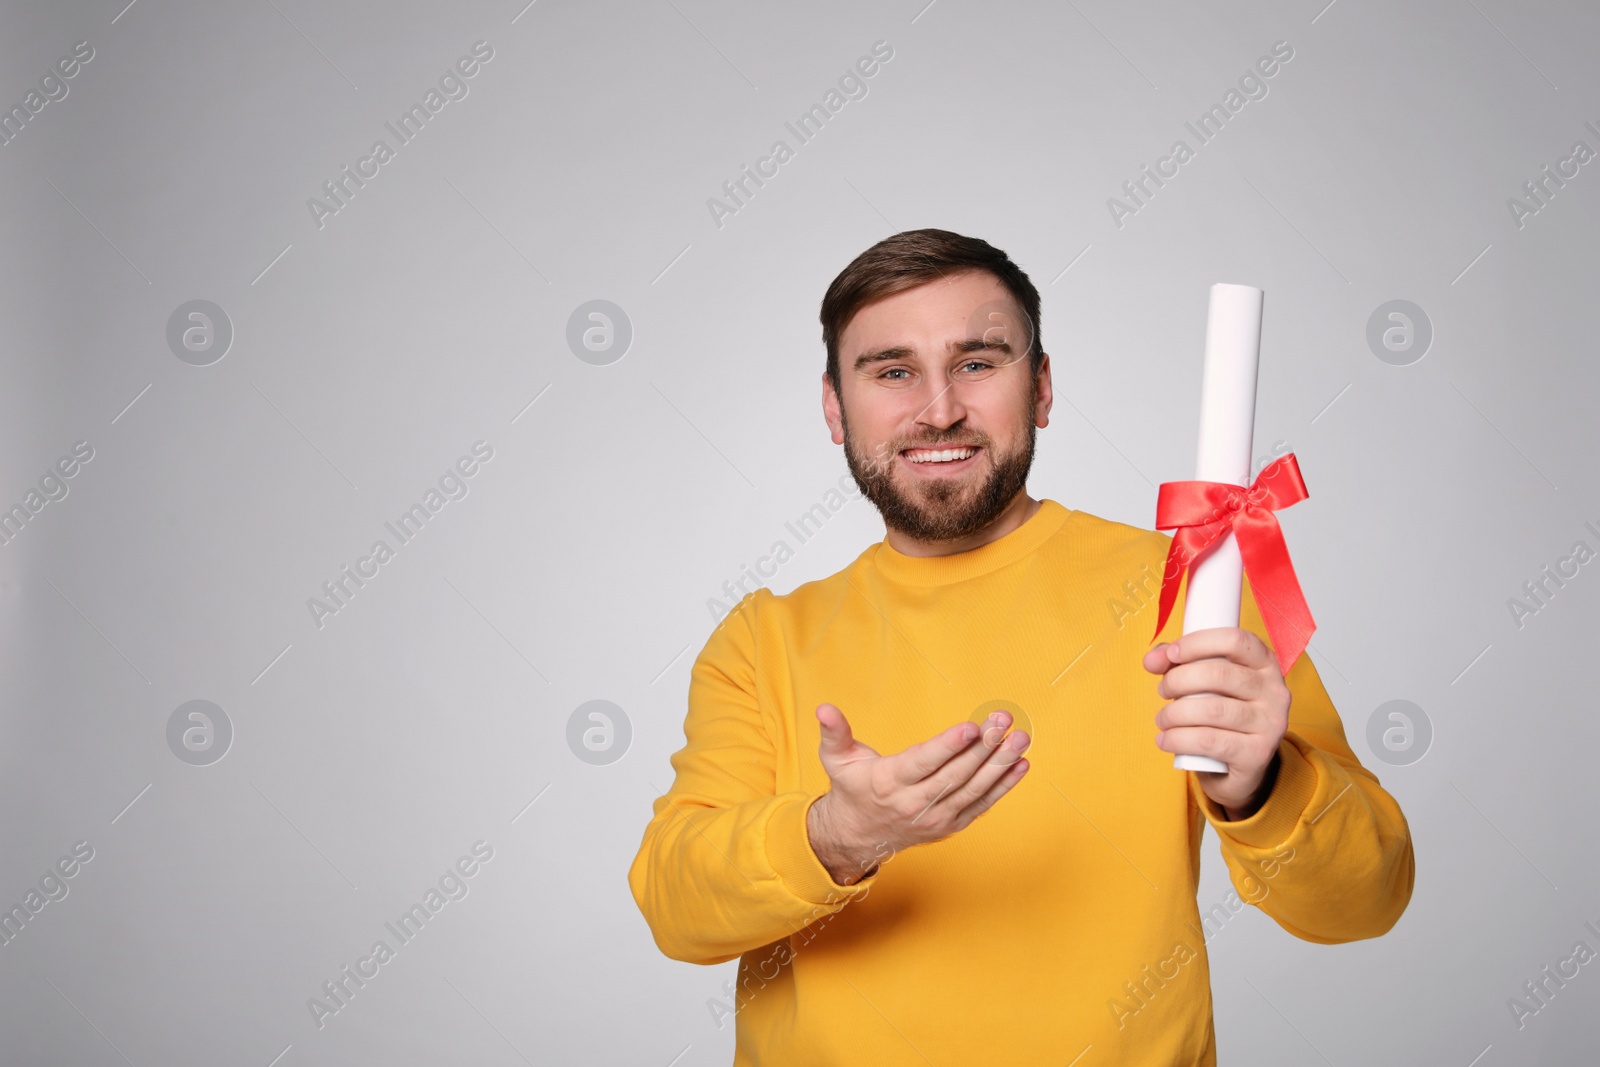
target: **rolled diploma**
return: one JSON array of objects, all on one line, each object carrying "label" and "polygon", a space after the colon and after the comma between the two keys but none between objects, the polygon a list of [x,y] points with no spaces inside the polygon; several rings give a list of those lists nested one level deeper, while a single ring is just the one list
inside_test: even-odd
[{"label": "rolled diploma", "polygon": [[[1207,328],[1195,479],[1249,486],[1263,301],[1263,290],[1250,286],[1222,283],[1211,286]],[[1191,566],[1188,577],[1182,633],[1217,627],[1238,627],[1240,620],[1243,566],[1236,540],[1231,531]],[[1202,755],[1174,754],[1175,769],[1227,773],[1227,764]]]}]

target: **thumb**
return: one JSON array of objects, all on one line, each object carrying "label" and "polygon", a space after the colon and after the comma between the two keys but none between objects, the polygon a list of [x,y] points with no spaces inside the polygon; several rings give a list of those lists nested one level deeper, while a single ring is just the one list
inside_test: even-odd
[{"label": "thumb", "polygon": [[834,779],[844,766],[862,759],[881,758],[880,754],[872,747],[855,739],[848,722],[841,711],[834,704],[824,703],[817,707],[816,714],[822,728],[819,755],[825,771],[830,779]]},{"label": "thumb", "polygon": [[847,756],[854,747],[853,733],[848,722],[840,709],[830,703],[823,703],[816,708],[816,715],[821,727],[821,738],[819,753],[826,768],[836,760]]},{"label": "thumb", "polygon": [[841,755],[850,748],[853,740],[853,734],[848,722],[840,709],[830,703],[824,703],[817,706],[816,715],[821,726],[822,746],[824,751],[831,750]]}]

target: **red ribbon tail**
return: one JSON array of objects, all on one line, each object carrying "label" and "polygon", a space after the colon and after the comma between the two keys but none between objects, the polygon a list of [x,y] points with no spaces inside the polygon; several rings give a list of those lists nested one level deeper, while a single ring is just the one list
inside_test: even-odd
[{"label": "red ribbon tail", "polygon": [[1236,530],[1238,542],[1246,573],[1279,662],[1281,673],[1285,676],[1307,646],[1316,626],[1296,575],[1280,528],[1275,518],[1266,512],[1265,521],[1251,522],[1249,531]]}]

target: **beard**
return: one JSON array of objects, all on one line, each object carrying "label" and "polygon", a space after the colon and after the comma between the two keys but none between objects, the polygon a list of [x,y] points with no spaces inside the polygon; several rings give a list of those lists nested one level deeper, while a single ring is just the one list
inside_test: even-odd
[{"label": "beard", "polygon": [[[861,453],[841,406],[840,416],[845,438],[845,455],[850,472],[861,492],[875,505],[886,525],[917,541],[938,543],[956,541],[975,535],[993,523],[1023,490],[1035,453],[1036,428],[1032,419],[1037,387],[1029,389],[1029,401],[1022,421],[1026,431],[1023,441],[1014,451],[996,454],[989,436],[960,428],[960,423],[936,437],[896,443],[887,441],[878,460]],[[961,479],[945,478],[931,479],[905,487],[896,482],[900,451],[910,448],[937,448],[944,443],[969,443],[980,447],[979,459],[988,461],[986,474],[981,469]]]}]

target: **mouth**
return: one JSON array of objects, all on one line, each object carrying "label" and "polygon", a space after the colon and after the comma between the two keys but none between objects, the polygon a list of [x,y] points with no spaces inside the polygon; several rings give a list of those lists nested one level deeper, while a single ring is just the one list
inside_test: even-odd
[{"label": "mouth", "polygon": [[964,471],[973,465],[982,451],[978,446],[948,446],[941,448],[915,448],[903,450],[899,453],[899,458],[921,475],[939,475]]}]

